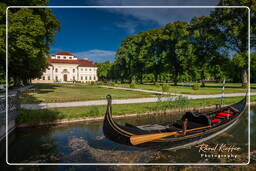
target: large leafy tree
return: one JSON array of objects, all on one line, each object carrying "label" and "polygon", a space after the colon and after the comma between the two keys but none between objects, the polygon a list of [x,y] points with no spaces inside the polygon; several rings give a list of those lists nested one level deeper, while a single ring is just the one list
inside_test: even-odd
[{"label": "large leafy tree", "polygon": [[99,80],[103,81],[107,81],[107,80],[111,79],[110,70],[111,72],[112,63],[109,62],[109,61],[105,61],[107,62],[99,63],[96,64],[98,68],[97,71],[98,76]]},{"label": "large leafy tree", "polygon": [[[212,11],[211,17],[214,19],[219,30],[221,30],[225,37],[225,46],[229,49],[230,53],[233,53],[235,58],[234,63],[239,67],[241,78],[242,84],[246,84],[248,80],[248,70],[247,72],[248,64],[248,8],[226,8],[224,9],[216,9],[213,13]],[[251,8],[251,20],[252,40],[251,38],[252,47],[255,47],[256,42],[255,35],[256,18],[255,14],[256,10],[256,1],[250,0],[230,0],[228,1],[222,0],[219,5],[223,5],[234,6],[238,5],[241,6],[247,6]]]},{"label": "large leafy tree", "polygon": [[190,71],[191,70],[190,66],[194,64],[195,58],[194,54],[193,53],[193,46],[190,42],[189,38],[190,32],[190,27],[188,23],[179,21],[172,24],[167,24],[164,29],[163,37],[165,46],[165,50],[166,62],[168,64],[168,68],[170,72],[173,76],[173,81],[176,86],[181,76],[185,73]]},{"label": "large leafy tree", "polygon": [[[215,27],[215,22],[214,24],[211,18],[211,17],[202,16],[202,17],[193,18],[191,21],[191,42],[192,42],[195,49],[196,60],[196,64],[197,72],[200,76],[201,81],[203,88],[205,85],[205,80],[209,74],[209,72],[214,71],[214,75],[215,77],[217,72],[221,72],[221,74],[223,69],[222,69],[224,65],[223,61],[225,61],[223,56],[221,54],[224,44],[224,38],[222,33],[219,29]],[[219,74],[217,77],[219,78],[220,76]]]},{"label": "large leafy tree", "polygon": [[[8,11],[8,62],[9,80],[13,80],[15,85],[18,85],[21,80],[25,83],[29,81],[34,78],[41,76],[42,72],[48,67],[47,60],[49,53],[49,47],[53,42],[53,38],[60,26],[60,24],[53,14],[51,10],[46,8],[44,9],[13,8],[12,8],[11,7]],[[46,5],[48,1],[23,1],[11,0],[1,4],[1,12],[6,9],[6,6],[21,5]],[[1,49],[5,43],[5,37],[1,37],[0,48],[1,58],[4,56],[5,51]],[[0,34],[5,31],[5,23],[0,28]],[[5,13],[1,17],[5,18]],[[1,60],[1,64],[4,60]]]}]

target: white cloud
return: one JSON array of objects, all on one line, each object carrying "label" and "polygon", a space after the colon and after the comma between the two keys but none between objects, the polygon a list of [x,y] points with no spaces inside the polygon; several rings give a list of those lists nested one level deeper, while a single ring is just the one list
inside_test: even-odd
[{"label": "white cloud", "polygon": [[114,51],[103,50],[97,49],[92,49],[94,50],[90,50],[81,52],[74,53],[75,56],[78,56],[78,58],[87,58],[92,61],[95,62],[113,61],[114,61],[116,52]]},{"label": "white cloud", "polygon": [[128,33],[131,34],[135,33],[137,25],[138,25],[138,23],[134,21],[127,21],[129,20],[121,22],[115,24],[116,26],[120,28],[125,28],[123,29],[127,30]]},{"label": "white cloud", "polygon": [[[161,26],[162,26],[168,23],[173,22],[177,20],[188,21],[193,17],[208,15],[211,9],[207,8],[203,9],[201,8],[193,8],[195,9],[189,8],[154,8],[156,9],[148,8],[150,9],[142,8],[108,8],[103,10],[107,10],[111,12],[120,14],[124,16],[131,16],[140,21],[147,22],[152,22]],[[170,6],[182,6],[208,5],[208,6],[217,4],[219,0],[207,0],[209,1],[201,0],[186,0],[188,1],[176,0],[169,1],[165,0],[146,0],[148,1],[138,0],[135,1],[131,0],[121,0],[117,1],[101,0],[97,1],[91,0],[88,2],[94,5],[104,5],[111,6],[115,5],[122,6],[143,6],[147,5],[152,6],[158,5],[161,6],[161,5],[165,6],[169,5]]]}]

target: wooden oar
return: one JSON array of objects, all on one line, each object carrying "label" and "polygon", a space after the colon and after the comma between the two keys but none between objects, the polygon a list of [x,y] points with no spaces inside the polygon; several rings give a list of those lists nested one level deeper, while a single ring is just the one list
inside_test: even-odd
[{"label": "wooden oar", "polygon": [[[130,137],[130,141],[132,145],[136,145],[141,144],[147,142],[148,142],[159,139],[170,136],[178,134],[179,132],[182,133],[182,131],[175,131],[177,132],[172,132],[158,133],[148,134],[138,135],[134,135]],[[200,127],[186,130],[186,132],[190,132],[193,131],[207,128],[211,127],[210,125],[208,126]]]}]

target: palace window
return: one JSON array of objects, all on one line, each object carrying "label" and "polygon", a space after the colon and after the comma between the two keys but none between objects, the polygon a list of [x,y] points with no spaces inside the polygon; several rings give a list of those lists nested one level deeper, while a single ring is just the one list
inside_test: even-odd
[{"label": "palace window", "polygon": [[58,81],[58,76],[57,77],[56,75],[55,80]]},{"label": "palace window", "polygon": [[45,80],[45,76],[43,76],[42,79]]},{"label": "palace window", "polygon": [[75,69],[73,69],[73,73],[75,73]]},{"label": "palace window", "polygon": [[87,80],[87,76],[85,76],[85,80]]},{"label": "palace window", "polygon": [[94,75],[94,80],[96,80],[96,77]]},{"label": "palace window", "polygon": [[58,69],[56,67],[55,72],[58,72]]},{"label": "palace window", "polygon": [[87,71],[87,69],[84,70]]},{"label": "palace window", "polygon": [[81,76],[81,80],[83,80],[83,76]]},{"label": "palace window", "polygon": [[50,80],[50,76],[48,76],[48,80]]},{"label": "palace window", "polygon": [[81,71],[83,71],[83,68],[81,68]]},{"label": "palace window", "polygon": [[66,69],[64,69],[63,72],[68,72],[68,70]]},{"label": "palace window", "polygon": [[91,69],[88,70],[91,71]]},{"label": "palace window", "polygon": [[91,80],[91,76],[89,76],[89,80]]},{"label": "palace window", "polygon": [[62,57],[65,59],[66,59],[66,56]]},{"label": "palace window", "polygon": [[73,80],[75,80],[75,76],[73,76]]},{"label": "palace window", "polygon": [[72,57],[69,57],[69,59],[72,59]]},{"label": "palace window", "polygon": [[60,56],[57,56],[58,59],[60,59]]}]

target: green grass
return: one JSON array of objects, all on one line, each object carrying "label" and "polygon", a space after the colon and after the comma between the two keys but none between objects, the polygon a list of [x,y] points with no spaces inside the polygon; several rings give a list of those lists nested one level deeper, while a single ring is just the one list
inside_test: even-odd
[{"label": "green grass", "polygon": [[[17,123],[19,124],[24,123],[28,123],[35,124],[41,121],[53,121],[57,119],[67,119],[80,118],[91,117],[102,116],[105,114],[106,106],[102,105],[100,106],[89,106],[73,107],[57,108],[37,110],[33,110],[21,109],[21,113],[17,118]],[[143,113],[153,111],[182,108],[196,107],[209,106],[221,103],[220,102],[220,98],[216,98],[212,99],[200,99],[192,100],[180,99],[175,102],[157,102],[151,103],[129,104],[117,104],[113,105],[113,115],[119,115],[133,113]],[[233,97],[231,98],[225,98],[225,104],[232,104],[237,102],[244,97]],[[250,101],[256,101],[256,96],[252,96]]]},{"label": "green grass", "polygon": [[151,97],[155,97],[155,95],[151,93],[147,93],[131,91],[123,90],[117,90],[113,89],[101,88],[95,85],[79,84],[37,84],[32,88],[26,91],[21,94],[21,104],[41,103],[64,102],[74,101],[95,100],[105,99],[107,94],[111,94],[113,98],[117,99],[126,98],[134,98]]},{"label": "green grass", "polygon": [[[208,87],[204,87],[204,88],[201,87],[197,90],[193,90],[192,87],[176,86],[171,86],[169,90],[169,92],[173,93],[184,94],[189,94],[198,95],[203,94],[201,95],[210,94],[221,94],[221,90],[222,90],[221,86],[218,84],[211,84],[213,85],[208,85]],[[136,83],[135,88],[139,89],[152,90],[158,91],[162,91],[162,87],[157,86],[159,85],[147,84],[137,84]],[[246,92],[246,90],[241,88],[242,87],[232,88],[227,88],[226,86],[225,91],[225,93],[242,93]],[[129,88],[129,84],[119,84],[115,86]],[[255,91],[254,89],[253,91]]]}]

